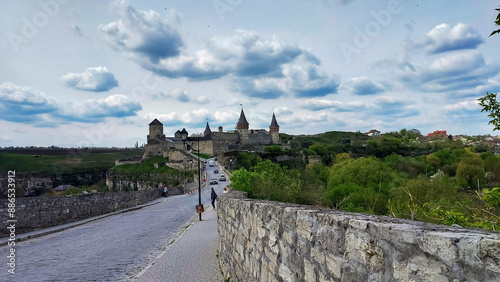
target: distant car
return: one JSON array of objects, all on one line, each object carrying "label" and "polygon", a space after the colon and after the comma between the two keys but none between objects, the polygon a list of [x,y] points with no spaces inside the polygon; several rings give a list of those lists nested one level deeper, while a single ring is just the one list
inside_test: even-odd
[{"label": "distant car", "polygon": [[226,178],[224,174],[221,174],[219,177],[219,181],[226,181]]},{"label": "distant car", "polygon": [[211,178],[210,180],[210,184],[218,184],[218,182],[217,178]]}]

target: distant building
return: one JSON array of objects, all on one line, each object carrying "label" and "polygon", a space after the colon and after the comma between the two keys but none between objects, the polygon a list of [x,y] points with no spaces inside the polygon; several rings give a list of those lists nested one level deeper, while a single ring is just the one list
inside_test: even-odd
[{"label": "distant building", "polygon": [[281,144],[279,133],[279,126],[277,122],[275,114],[273,113],[268,131],[264,129],[250,129],[244,112],[242,108],[235,130],[224,132],[222,126],[218,126],[218,131],[214,132],[212,131],[207,121],[203,136],[197,137],[189,136],[185,128],[176,131],[173,137],[165,137],[163,130],[163,124],[155,118],[149,125],[149,134],[147,137],[147,143],[143,159],[158,155],[168,156],[170,150],[187,150],[192,149],[204,154],[213,156],[230,151],[237,150],[257,150],[261,147],[274,144]]},{"label": "distant building", "polygon": [[61,194],[62,193],[70,187],[72,187],[72,185],[60,185],[56,187],[51,190],[53,191],[57,194]]},{"label": "distant building", "polygon": [[370,131],[364,133],[365,135],[370,136],[380,136],[381,134],[381,132],[375,129],[371,129]]},{"label": "distant building", "polygon": [[440,131],[441,130],[436,130],[432,132],[427,135],[428,137],[437,135],[442,137],[445,138],[448,136],[446,130]]}]

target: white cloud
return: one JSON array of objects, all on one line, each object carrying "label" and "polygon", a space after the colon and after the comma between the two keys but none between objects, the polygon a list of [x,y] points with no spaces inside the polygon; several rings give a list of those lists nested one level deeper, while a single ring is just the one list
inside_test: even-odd
[{"label": "white cloud", "polygon": [[344,86],[348,88],[350,92],[356,95],[372,95],[377,94],[384,91],[385,89],[383,85],[379,83],[373,81],[367,77],[363,76],[364,77],[356,77],[349,80]]},{"label": "white cloud", "polygon": [[79,90],[97,92],[109,91],[111,89],[118,86],[118,82],[113,74],[106,67],[98,66],[99,67],[94,67],[86,68],[85,72],[79,73],[69,73],[62,76],[61,75],[61,79],[67,87],[70,87]]},{"label": "white cloud", "polygon": [[151,63],[156,63],[161,59],[176,56],[178,55],[183,44],[182,38],[174,26],[180,21],[180,16],[176,11],[171,11],[163,16],[152,10],[145,11],[136,9],[127,1],[121,0],[117,0],[112,2],[111,8],[119,18],[118,20],[104,25],[99,25],[99,29],[113,45],[116,48],[132,54],[137,58],[141,58],[146,57]]},{"label": "white cloud", "polygon": [[481,108],[478,101],[476,100],[469,100],[467,101],[463,101],[453,104],[449,104],[444,106],[443,109],[446,111],[461,111],[459,110],[468,111],[475,111],[480,112]]},{"label": "white cloud", "polygon": [[462,51],[448,54],[437,58],[430,62],[422,62],[418,64],[413,64],[414,69],[406,68],[401,72],[400,77],[403,82],[408,86],[412,86],[418,89],[425,91],[443,92],[453,90],[459,90],[472,89],[487,82],[487,80],[498,74],[499,70],[498,66],[487,64],[484,59],[481,53],[477,51]]},{"label": "white cloud", "polygon": [[407,48],[412,49],[422,49],[431,54],[434,54],[463,49],[476,49],[483,41],[479,32],[467,24],[459,23],[452,27],[449,24],[443,23],[436,26],[425,35],[413,41],[407,42]]}]

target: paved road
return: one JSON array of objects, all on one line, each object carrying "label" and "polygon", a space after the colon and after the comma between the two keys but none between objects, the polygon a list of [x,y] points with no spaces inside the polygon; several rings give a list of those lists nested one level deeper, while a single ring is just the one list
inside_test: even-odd
[{"label": "paved road", "polygon": [[[1,255],[4,259],[0,281],[127,281],[138,275],[141,271],[149,266],[169,249],[169,244],[173,242],[183,233],[192,221],[198,218],[194,208],[198,203],[198,192],[190,195],[174,196],[158,200],[157,204],[97,220],[67,230],[22,242],[16,242],[16,276],[8,275],[6,264],[6,255]],[[210,198],[210,186],[202,190],[202,201],[207,209]],[[8,254],[8,246],[1,246],[0,254]],[[222,192],[222,183],[215,187],[218,194]],[[214,168],[208,168],[210,178]]]}]

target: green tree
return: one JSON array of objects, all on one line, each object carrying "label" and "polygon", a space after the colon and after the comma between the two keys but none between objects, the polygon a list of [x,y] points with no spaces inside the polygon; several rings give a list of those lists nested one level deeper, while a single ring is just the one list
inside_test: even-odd
[{"label": "green tree", "polygon": [[434,154],[429,154],[426,158],[427,163],[433,167],[433,168],[437,170],[440,167],[441,163],[441,159],[433,153]]},{"label": "green tree", "polygon": [[351,158],[351,154],[349,153],[340,153],[336,155],[335,158],[334,162],[337,163],[339,163],[350,160]]},{"label": "green tree", "polygon": [[449,208],[453,206],[458,191],[458,187],[452,179],[446,176],[441,178],[430,179],[422,175],[414,179],[410,180],[402,186],[393,188],[390,192],[389,210],[391,216],[406,218],[414,220],[419,220],[430,221],[436,223],[440,221],[430,216],[432,207],[440,205]]},{"label": "green tree", "polygon": [[248,192],[249,197],[251,197],[268,200],[295,203],[303,203],[303,197],[301,187],[301,177],[299,172],[295,170],[289,170],[280,166],[280,165],[269,160],[267,160],[257,164],[249,171],[243,168],[234,172],[231,178],[232,186],[234,189]]},{"label": "green tree", "polygon": [[483,168],[484,162],[478,155],[471,154],[461,159],[458,165],[456,177],[459,180],[469,188],[479,188],[477,182],[480,181],[484,181],[485,174]]},{"label": "green tree", "polygon": [[[498,14],[496,18],[495,23],[496,25],[500,25],[500,8],[498,8],[494,10],[498,11]],[[496,30],[495,30],[489,35],[491,36],[497,33],[500,33],[500,29]]]},{"label": "green tree", "polygon": [[393,171],[377,158],[372,157],[355,159],[333,164],[331,171],[325,196],[330,206],[351,211],[381,214],[386,214],[387,210],[387,195],[394,177]]}]

